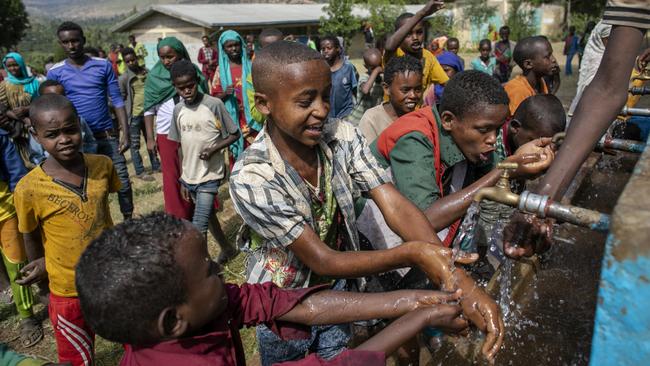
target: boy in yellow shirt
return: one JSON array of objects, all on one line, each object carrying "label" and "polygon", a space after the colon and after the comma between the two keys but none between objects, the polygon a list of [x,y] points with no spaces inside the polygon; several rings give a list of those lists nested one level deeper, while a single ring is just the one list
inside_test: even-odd
[{"label": "boy in yellow shirt", "polygon": [[31,133],[50,155],[45,161],[26,175],[18,184],[14,193],[14,198],[20,230],[23,234],[30,263],[21,270],[23,278],[17,282],[22,285],[29,285],[48,277],[50,290],[49,316],[54,330],[60,363],[69,362],[74,366],[92,364],[94,336],[82,317],[74,280],[74,268],[81,254],[88,244],[105,229],[113,226],[108,205],[108,194],[119,190],[120,182],[110,159],[103,156],[80,153],[81,137],[79,118],[70,101],[61,95],[47,94],[36,99],[30,106],[30,118],[33,124]]},{"label": "boy in yellow shirt", "polygon": [[[424,18],[433,14],[442,8],[445,4],[441,1],[430,0],[424,7],[415,14],[409,13],[403,13],[395,20],[395,31],[387,40],[385,45],[384,62],[385,66],[392,57],[401,57],[408,55],[422,61],[423,65],[422,88],[426,91],[432,84],[441,85],[445,85],[449,78],[436,58],[431,52],[424,47],[426,35]],[[388,101],[388,97],[385,93],[383,101]]]}]

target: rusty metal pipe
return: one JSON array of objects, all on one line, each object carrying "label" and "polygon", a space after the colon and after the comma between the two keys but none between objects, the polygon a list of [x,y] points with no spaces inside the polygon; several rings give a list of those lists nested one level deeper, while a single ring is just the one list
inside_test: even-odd
[{"label": "rusty metal pipe", "polygon": [[[647,145],[641,142],[633,140],[619,139],[615,139],[607,136],[603,136],[597,144],[597,149],[608,149],[617,150],[635,153],[642,153],[645,149]],[[566,132],[560,132],[553,136],[552,143],[558,146],[562,143],[566,136]]]},{"label": "rusty metal pipe", "polygon": [[636,153],[641,153],[646,149],[646,144],[635,140],[617,139],[609,138],[604,135],[598,143],[598,148],[603,149],[611,149],[629,152]]},{"label": "rusty metal pipe", "polygon": [[596,231],[608,232],[610,223],[610,216],[596,211],[570,205],[566,205],[550,200],[548,196],[543,196],[526,191],[521,194],[518,206],[518,210],[529,213],[534,214],[541,218],[548,217],[553,218],[576,225],[589,228]]}]

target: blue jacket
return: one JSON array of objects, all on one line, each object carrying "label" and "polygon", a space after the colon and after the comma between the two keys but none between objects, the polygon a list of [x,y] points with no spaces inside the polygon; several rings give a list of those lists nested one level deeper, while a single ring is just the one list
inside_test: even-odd
[{"label": "blue jacket", "polygon": [[22,160],[13,142],[6,131],[0,128],[0,180],[7,182],[11,191],[13,192],[18,182],[27,172]]}]

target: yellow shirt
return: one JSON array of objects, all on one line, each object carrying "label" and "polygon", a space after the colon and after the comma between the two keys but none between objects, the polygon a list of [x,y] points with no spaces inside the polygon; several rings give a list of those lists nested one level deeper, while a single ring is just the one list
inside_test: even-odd
[{"label": "yellow shirt", "polygon": [[15,209],[14,207],[12,194],[7,183],[7,182],[0,180],[0,223],[16,215]]},{"label": "yellow shirt", "polygon": [[109,192],[116,192],[120,187],[120,181],[109,157],[85,154],[86,174],[81,188],[77,189],[70,188],[64,183],[56,181],[44,172],[41,166],[34,168],[19,182],[14,192],[14,200],[19,222],[19,232],[28,233],[40,229],[45,255],[45,262],[50,284],[50,289],[53,294],[65,297],[76,297],[74,269],[81,254],[91,241],[100,235],[103,230],[113,225],[110,214],[108,199]]},{"label": "yellow shirt", "polygon": [[[423,69],[422,90],[427,90],[433,84],[443,84],[447,82],[449,78],[435,56],[429,51],[423,48],[422,53],[422,57],[424,60]],[[395,53],[394,57],[401,57],[405,56],[405,52],[398,48]],[[388,96],[384,94],[384,101],[388,101]],[[386,64],[388,60],[384,58],[384,64]]]}]

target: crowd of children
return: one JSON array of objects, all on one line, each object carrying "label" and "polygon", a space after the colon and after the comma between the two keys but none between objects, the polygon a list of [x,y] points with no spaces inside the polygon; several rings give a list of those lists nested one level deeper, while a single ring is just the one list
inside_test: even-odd
[{"label": "crowd of children", "polygon": [[[471,264],[480,259],[478,253],[453,250],[450,246],[476,191],[497,183],[503,161],[518,164],[511,176],[523,181],[543,174],[556,159],[551,137],[565,129],[565,111],[547,83],[559,71],[549,39],[541,35],[510,41],[508,26],[499,29],[500,41],[480,40],[477,56],[466,72],[457,37],[437,41],[433,52],[426,48],[426,18],[443,7],[443,2],[431,0],[419,12],[399,15],[382,51],[369,44],[362,57],[366,71],[361,76],[346,55],[344,45],[336,35],[321,37],[317,48],[286,40],[278,29],[263,29],[255,47],[253,38],[228,30],[221,33],[214,49],[207,35],[199,52],[200,68],[192,63],[183,42],[171,36],[157,43],[158,61],[150,71],[143,64],[148,51],[131,36],[129,47],[112,48],[107,60],[89,55],[82,27],[69,21],[60,25],[55,34],[67,58],[51,66],[43,83],[30,76],[19,53],[9,53],[1,61],[9,76],[0,86],[0,247],[21,323],[21,343],[28,348],[43,339],[43,330],[33,311],[35,283],[48,309],[60,363],[93,365],[95,334],[125,346],[121,365],[244,365],[245,359],[239,328],[255,325],[261,365],[376,365],[395,352],[398,364],[418,364],[418,334],[424,332],[424,342],[439,331],[457,333],[473,326],[485,333],[482,355],[493,362],[503,342],[505,328],[498,304],[474,281]],[[152,182],[139,151],[143,135],[152,174],[161,171],[165,211],[134,218],[135,204],[124,153],[129,147],[136,177]],[[219,187],[227,183],[232,204],[244,223],[234,244],[225,235],[217,216]],[[348,351],[353,322],[390,318],[385,328]],[[246,284],[224,284],[220,267],[241,252],[246,252]],[[124,221],[114,227],[108,203],[110,193],[116,193]],[[215,261],[208,255],[206,238],[209,231],[222,250]],[[523,72],[511,79],[514,64]]]}]

